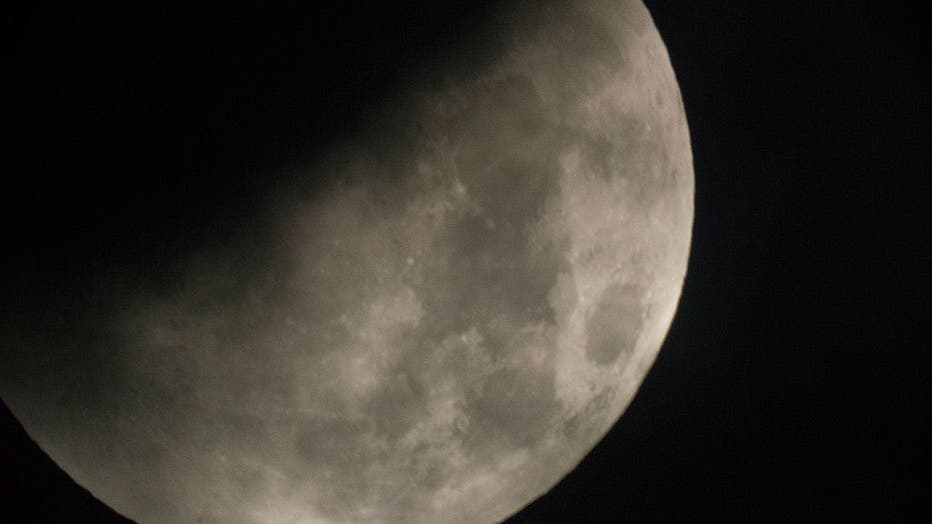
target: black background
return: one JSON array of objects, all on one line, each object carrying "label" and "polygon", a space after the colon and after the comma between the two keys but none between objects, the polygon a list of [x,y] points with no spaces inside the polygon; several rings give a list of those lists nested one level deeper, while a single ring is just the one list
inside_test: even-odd
[{"label": "black background", "polygon": [[[695,156],[696,212],[690,267],[677,316],[657,362],[630,408],[601,444],[559,486],[511,519],[515,522],[697,522],[920,521],[929,519],[930,360],[925,279],[929,273],[929,169],[930,103],[928,21],[917,2],[649,2],[648,6],[669,49],[685,100]],[[426,74],[450,52],[470,53],[467,36],[480,31],[489,6],[472,2],[468,8],[422,4],[322,7],[295,2],[282,7],[232,1],[194,6],[82,3],[68,7],[39,3],[5,13],[5,33],[13,38],[5,70],[9,154],[0,203],[4,227],[4,287],[12,298],[39,293],[127,265],[157,264],[194,245],[218,241],[249,222],[250,197],[272,171],[371,126],[368,108],[389,102],[410,75]],[[0,453],[0,492],[11,522],[124,522],[65,476],[32,442],[4,409]]]}]

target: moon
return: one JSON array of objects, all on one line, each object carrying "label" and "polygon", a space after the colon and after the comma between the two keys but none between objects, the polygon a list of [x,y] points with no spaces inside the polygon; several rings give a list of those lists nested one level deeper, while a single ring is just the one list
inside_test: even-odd
[{"label": "moon", "polygon": [[[428,79],[412,79],[401,104],[383,108],[382,124],[315,159],[263,195],[261,223],[224,244],[190,251],[173,266],[100,273],[84,294],[63,294],[55,302],[7,316],[1,328],[0,394],[34,440],[77,482],[118,512],[142,523],[466,523],[502,521],[547,491],[572,469],[618,420],[651,366],[673,319],[686,271],[692,228],[694,183],[690,142],[683,103],[665,46],[645,6],[638,1],[583,0],[509,6],[490,22],[482,60],[465,61],[453,56]],[[327,180],[309,191],[310,180]]]}]

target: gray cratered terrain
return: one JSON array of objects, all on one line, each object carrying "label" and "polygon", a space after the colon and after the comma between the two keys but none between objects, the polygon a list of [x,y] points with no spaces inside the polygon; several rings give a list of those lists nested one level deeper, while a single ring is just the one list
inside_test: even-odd
[{"label": "gray cratered terrain", "polygon": [[96,300],[42,316],[25,317],[4,326],[0,393],[33,438],[74,479],[120,513],[144,523],[467,523],[500,521],[541,495],[571,470],[619,418],[650,367],[673,318],[687,265],[693,212],[692,158],[684,109],[665,46],[641,2],[584,0],[503,11],[486,61],[463,68],[450,58],[448,81],[412,87],[401,115],[382,137],[348,143],[305,168],[310,177],[323,172],[327,187],[307,193],[284,185],[271,192],[262,230],[224,246],[189,253],[171,276],[134,272],[100,276]]}]

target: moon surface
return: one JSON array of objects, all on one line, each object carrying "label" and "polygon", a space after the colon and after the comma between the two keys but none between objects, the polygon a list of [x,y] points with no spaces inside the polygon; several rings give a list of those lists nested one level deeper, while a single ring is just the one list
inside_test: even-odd
[{"label": "moon surface", "polygon": [[[0,393],[31,436],[72,478],[118,512],[142,523],[468,523],[501,521],[547,491],[574,467],[620,417],[655,358],[674,316],[687,266],[693,214],[692,158],[684,107],[666,49],[645,7],[638,1],[582,0],[503,9],[491,26],[487,60],[465,66],[451,56],[442,82],[414,84],[386,131],[345,144],[311,163],[266,199],[263,226],[228,243],[189,253],[174,267],[100,275],[91,296],[64,296],[43,312],[28,312],[3,320]],[[303,191],[300,184],[315,177],[329,181],[321,190]]]}]

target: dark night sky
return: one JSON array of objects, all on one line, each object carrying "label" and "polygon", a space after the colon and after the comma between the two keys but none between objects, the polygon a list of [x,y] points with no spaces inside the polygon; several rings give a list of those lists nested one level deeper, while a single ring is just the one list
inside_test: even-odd
[{"label": "dark night sky", "polygon": [[[929,399],[932,362],[926,328],[929,311],[923,280],[929,273],[930,104],[928,23],[916,2],[648,2],[680,80],[690,125],[696,170],[696,213],[690,267],[676,319],[658,360],[622,421],[568,478],[517,516],[513,522],[724,522],[893,521],[929,507]],[[14,131],[0,204],[5,229],[3,286],[17,299],[70,289],[68,284],[131,264],[161,264],[193,244],[216,242],[249,223],[249,198],[266,173],[306,156],[373,123],[366,109],[390,100],[411,75],[426,75],[448,52],[473,53],[468,36],[481,29],[485,6],[476,3],[466,11],[435,5],[312,8],[296,2],[277,10],[244,1],[174,8],[167,4],[54,6],[35,3],[26,11],[5,13],[5,32],[15,39],[6,67],[8,129]],[[2,506],[21,515],[10,522],[124,522],[74,484],[34,446],[8,411],[3,410],[0,455]]]}]

